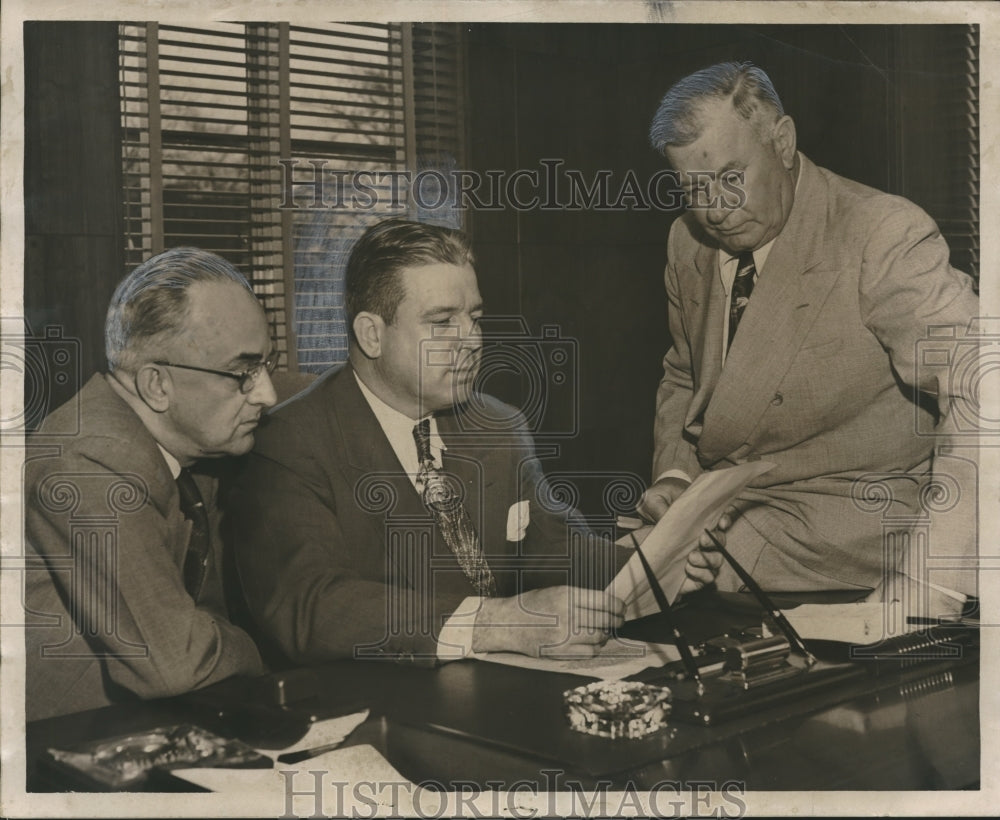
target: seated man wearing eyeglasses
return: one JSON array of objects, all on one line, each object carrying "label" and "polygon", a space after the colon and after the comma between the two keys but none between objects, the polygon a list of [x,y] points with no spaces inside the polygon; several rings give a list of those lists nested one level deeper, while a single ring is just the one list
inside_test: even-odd
[{"label": "seated man wearing eyeglasses", "polygon": [[27,443],[24,494],[26,521],[26,718],[32,720],[97,707],[124,700],[176,695],[234,675],[263,671],[253,639],[229,621],[223,591],[222,552],[216,504],[217,480],[206,461],[250,451],[259,418],[277,400],[270,379],[276,360],[263,311],[244,277],[223,259],[200,249],[174,248],[149,259],[118,284],[105,321],[108,373],[93,376],[73,400],[52,413]]}]

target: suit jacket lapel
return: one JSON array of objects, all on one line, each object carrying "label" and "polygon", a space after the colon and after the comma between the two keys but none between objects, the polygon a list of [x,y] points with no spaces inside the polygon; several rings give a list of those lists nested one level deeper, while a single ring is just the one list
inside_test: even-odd
[{"label": "suit jacket lapel", "polygon": [[[165,460],[155,440],[136,413],[107,382],[111,377],[98,374],[93,377],[84,388],[88,405],[92,410],[92,418],[99,420],[101,437],[98,442],[105,438],[112,439],[116,442],[115,447],[102,450],[103,461],[113,468],[128,474],[138,473],[145,485],[150,501],[162,517],[168,518],[179,510],[178,493],[175,481]],[[127,447],[116,446],[119,442],[127,442]]]},{"label": "suit jacket lapel", "polygon": [[725,295],[718,269],[718,248],[708,245],[700,245],[695,257],[695,265],[699,274],[698,282],[700,286],[693,302],[699,307],[689,315],[693,316],[691,338],[702,339],[702,344],[693,351],[695,379],[695,394],[692,418],[703,417],[708,404],[714,393],[722,372],[722,328],[724,312],[727,308]]},{"label": "suit jacket lapel", "polygon": [[391,485],[394,489],[396,502],[389,512],[387,517],[422,516],[427,514],[416,491],[405,472],[369,405],[358,387],[353,370],[348,364],[334,375],[331,387],[333,401],[329,402],[331,427],[342,440],[347,463],[346,468],[353,486],[358,487],[360,482],[375,476]]},{"label": "suit jacket lapel", "polygon": [[709,465],[727,457],[739,459],[753,448],[748,440],[771,402],[780,401],[778,387],[797,354],[804,338],[815,321],[840,272],[825,267],[822,250],[827,219],[826,183],[812,163],[800,154],[802,176],[795,202],[787,224],[775,242],[740,324],[739,332],[719,377],[705,414],[705,422],[699,446],[703,458]]},{"label": "suit jacket lapel", "polygon": [[496,471],[488,469],[487,461],[491,458],[491,449],[477,446],[466,437],[459,435],[459,428],[454,412],[440,414],[437,419],[439,432],[446,447],[442,458],[444,470],[456,476],[465,491],[464,504],[480,535],[480,539],[485,543],[483,535],[486,524],[486,506],[490,498],[489,488],[496,480]]}]

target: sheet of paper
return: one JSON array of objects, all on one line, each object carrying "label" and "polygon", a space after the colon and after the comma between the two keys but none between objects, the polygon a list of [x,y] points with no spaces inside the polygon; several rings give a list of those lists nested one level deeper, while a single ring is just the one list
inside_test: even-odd
[{"label": "sheet of paper", "polygon": [[901,605],[862,601],[843,604],[805,604],[782,611],[800,636],[805,639],[833,640],[856,645],[872,644],[891,637],[927,628],[923,626],[907,624]]},{"label": "sheet of paper", "polygon": [[341,741],[368,717],[370,711],[366,709],[355,713],[312,723],[305,735],[292,745],[278,749],[257,748],[260,753],[272,757],[282,754],[323,746]]},{"label": "sheet of paper", "polygon": [[[715,526],[722,513],[751,481],[774,466],[771,462],[755,461],[729,468],[702,473],[669,508],[666,513],[641,542],[642,551],[660,582],[664,592],[671,603],[677,598],[685,577],[684,568],[687,556],[696,545],[702,532]],[[638,555],[635,554],[608,587],[608,591],[626,602],[626,620],[643,617],[659,611]],[[621,543],[631,543],[629,538]]]},{"label": "sheet of paper", "polygon": [[579,675],[604,680],[620,680],[648,667],[657,667],[679,659],[680,655],[673,645],[620,640],[610,640],[594,658],[543,657],[535,658],[516,653],[500,652],[476,654],[476,659],[524,668]]},{"label": "sheet of paper", "polygon": [[[357,745],[335,750],[296,764],[278,764],[272,769],[189,768],[172,771],[173,775],[225,796],[226,811],[236,815],[259,816],[260,806],[284,806],[289,788],[300,794],[293,797],[292,814],[297,817],[314,816],[318,804],[336,810],[337,816],[374,816],[372,800],[378,805],[378,816],[412,816],[414,792],[418,789],[392,767],[379,751],[369,745]],[[399,785],[375,794],[370,790],[364,793],[364,800],[348,785],[358,783]],[[324,772],[320,782],[323,790],[319,803],[313,792],[317,781],[312,772]],[[353,813],[364,808],[365,814]]]}]

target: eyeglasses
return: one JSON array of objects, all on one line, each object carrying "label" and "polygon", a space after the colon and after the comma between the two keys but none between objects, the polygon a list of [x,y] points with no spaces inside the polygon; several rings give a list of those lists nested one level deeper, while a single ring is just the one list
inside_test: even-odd
[{"label": "eyeglasses", "polygon": [[269,354],[267,358],[250,366],[247,370],[238,373],[164,361],[154,361],[153,364],[160,366],[171,367],[207,373],[233,379],[238,382],[239,389],[242,394],[247,394],[251,392],[256,384],[262,372],[266,370],[269,375],[273,373],[278,363],[279,353],[276,351]]}]

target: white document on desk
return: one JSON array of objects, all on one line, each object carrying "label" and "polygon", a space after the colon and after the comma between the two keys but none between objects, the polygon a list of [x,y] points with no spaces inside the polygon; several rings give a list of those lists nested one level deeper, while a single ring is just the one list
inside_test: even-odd
[{"label": "white document on desk", "polygon": [[902,605],[898,602],[892,603],[864,601],[842,604],[804,604],[781,611],[803,639],[831,640],[854,645],[866,645],[878,643],[889,638],[927,628],[927,626],[907,624]]},{"label": "white document on desk", "polygon": [[370,710],[366,709],[361,711],[354,713],[311,723],[305,735],[293,744],[277,749],[265,747],[259,747],[254,749],[263,755],[268,756],[293,753],[328,745],[345,740],[351,732],[367,719]]},{"label": "white document on desk", "polygon": [[[357,745],[341,748],[295,764],[278,764],[272,769],[196,768],[173,770],[172,775],[225,796],[225,811],[228,816],[261,816],[261,806],[288,806],[287,800],[291,799],[291,817],[314,817],[320,805],[337,808],[337,816],[372,817],[372,797],[381,804],[382,816],[412,816],[414,793],[420,789],[404,777],[372,745]],[[375,795],[368,791],[363,802],[346,785],[356,783],[379,784],[397,784],[402,788],[388,789]],[[318,780],[312,773],[318,771],[329,775]],[[316,787],[322,788],[321,792],[313,792]]]},{"label": "white document on desk", "polygon": [[[714,528],[721,515],[751,481],[775,466],[772,462],[757,461],[703,473],[677,498],[657,524],[643,532],[644,538],[637,532],[636,537],[641,543],[643,553],[671,603],[677,598],[684,581],[686,560],[704,530]],[[608,592],[622,599],[626,605],[626,620],[641,618],[659,611],[638,554],[632,557],[607,588]],[[627,537],[617,542],[628,547],[632,540]]]},{"label": "white document on desk", "polygon": [[680,658],[679,651],[671,644],[660,644],[620,639],[610,639],[593,658],[576,658],[554,653],[547,657],[536,658],[513,652],[500,652],[478,653],[474,656],[479,660],[537,670],[578,675],[603,680],[621,680],[648,667],[659,667]]}]

